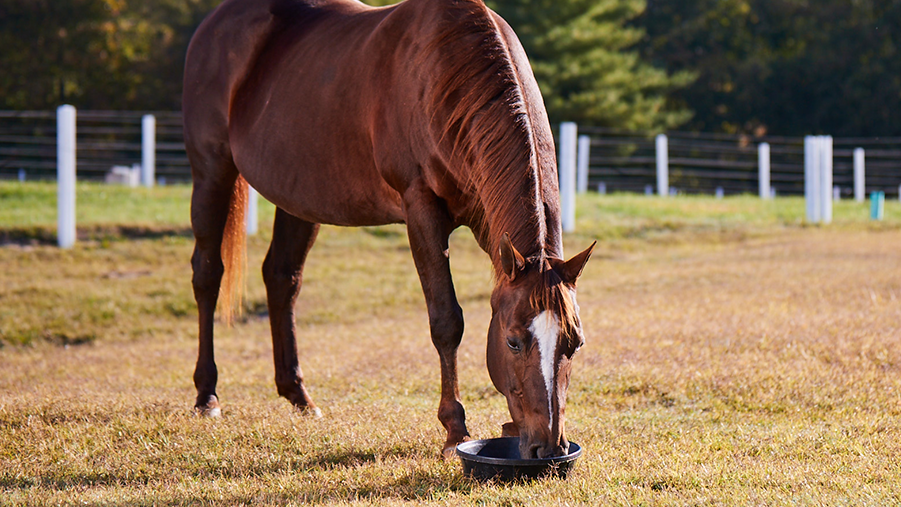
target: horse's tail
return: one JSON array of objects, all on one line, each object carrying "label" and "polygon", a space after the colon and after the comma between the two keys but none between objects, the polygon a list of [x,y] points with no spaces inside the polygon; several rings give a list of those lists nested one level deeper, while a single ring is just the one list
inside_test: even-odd
[{"label": "horse's tail", "polygon": [[246,266],[246,230],[245,217],[248,199],[248,184],[240,174],[235,182],[230,202],[228,215],[221,246],[221,256],[224,267],[224,272],[220,287],[220,292],[218,302],[220,317],[226,325],[231,326],[236,313],[239,317],[243,312],[244,282],[244,273]]}]

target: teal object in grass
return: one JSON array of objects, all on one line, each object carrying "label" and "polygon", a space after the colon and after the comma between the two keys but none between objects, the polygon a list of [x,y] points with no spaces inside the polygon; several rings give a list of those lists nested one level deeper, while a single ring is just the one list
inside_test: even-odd
[{"label": "teal object in grass", "polygon": [[884,192],[881,191],[871,192],[870,200],[871,204],[871,220],[882,220],[884,216],[884,204],[885,196]]}]

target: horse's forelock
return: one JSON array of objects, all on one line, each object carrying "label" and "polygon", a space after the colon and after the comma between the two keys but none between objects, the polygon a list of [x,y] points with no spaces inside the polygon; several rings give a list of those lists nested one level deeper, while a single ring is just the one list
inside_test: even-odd
[{"label": "horse's forelock", "polygon": [[563,281],[559,274],[546,263],[542,262],[541,272],[538,282],[533,286],[529,299],[529,303],[532,310],[537,313],[544,311],[551,311],[559,318],[563,335],[567,337],[576,337],[575,331],[578,326],[578,317],[576,305],[572,289]]}]

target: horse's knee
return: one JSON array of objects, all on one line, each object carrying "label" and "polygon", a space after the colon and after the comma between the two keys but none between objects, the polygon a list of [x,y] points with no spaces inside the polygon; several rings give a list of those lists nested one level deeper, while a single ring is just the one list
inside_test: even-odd
[{"label": "horse's knee", "polygon": [[430,312],[430,328],[432,340],[435,346],[440,349],[451,347],[456,348],[461,342],[464,330],[464,321],[462,311],[458,304],[454,307],[442,312]]},{"label": "horse's knee", "polygon": [[287,291],[289,294],[295,292],[300,283],[300,276],[299,271],[296,266],[290,265],[277,259],[270,250],[263,263],[262,272],[264,283],[268,291]]},{"label": "horse's knee", "polygon": [[195,252],[192,261],[193,273],[192,284],[196,295],[205,295],[211,293],[218,294],[219,288],[224,271],[224,266],[219,256],[208,256]]}]

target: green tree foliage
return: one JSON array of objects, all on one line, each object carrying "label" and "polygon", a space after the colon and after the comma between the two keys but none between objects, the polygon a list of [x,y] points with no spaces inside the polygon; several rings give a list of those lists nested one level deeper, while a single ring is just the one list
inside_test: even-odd
[{"label": "green tree foliage", "polygon": [[65,102],[84,108],[109,109],[171,109],[180,107],[181,74],[188,40],[203,16],[217,4],[219,0],[0,0],[0,69],[0,109],[48,109]]},{"label": "green tree foliage", "polygon": [[646,2],[641,0],[488,0],[488,4],[510,23],[523,43],[542,91],[551,120],[555,122],[567,120],[594,125],[633,129],[664,129],[679,126],[691,117],[687,107],[667,107],[665,96],[691,82],[691,72],[681,72],[671,75],[644,62],[637,51],[631,48],[645,35],[643,29],[626,25],[643,11]]},{"label": "green tree foliage", "polygon": [[[518,35],[528,55],[552,122],[571,121],[599,126],[654,130],[671,128],[682,124],[692,116],[687,107],[668,105],[666,98],[668,93],[693,81],[691,72],[682,72],[671,75],[644,62],[634,47],[645,35],[643,29],[627,25],[642,12],[645,6],[645,0],[486,0],[487,4],[507,21]],[[371,5],[385,5],[397,2],[392,0],[364,0]]]},{"label": "green tree foliage", "polygon": [[725,0],[652,0],[646,12],[637,22],[649,34],[640,46],[644,56],[674,72],[688,69],[699,73],[697,81],[683,90],[673,90],[669,96],[673,103],[690,105],[697,113],[689,126],[698,130],[796,135],[822,133],[844,136],[870,136],[901,135],[901,124],[894,117],[901,104],[901,3],[875,0]]},{"label": "green tree foliage", "polygon": [[[516,29],[529,55],[553,121],[569,120],[614,127],[657,130],[676,126],[690,119],[688,127],[696,130],[794,135],[814,133],[854,136],[901,136],[901,123],[893,118],[901,105],[901,2],[876,0],[486,0]],[[222,0],[0,0],[0,109],[50,109],[64,102],[91,109],[179,109],[185,50],[195,27]],[[372,4],[386,5],[393,0],[368,0]]]},{"label": "green tree foliage", "polygon": [[[189,39],[198,24],[221,0],[0,0],[0,69],[0,109],[51,109],[64,102],[88,109],[179,109],[184,59]],[[625,25],[642,12],[645,0],[489,0],[489,4],[510,22],[520,36],[530,58],[553,121],[573,120],[584,123],[642,129],[659,129],[678,125],[690,117],[686,107],[667,108],[663,96],[690,81],[687,72],[670,75],[643,62],[632,46],[644,36],[643,30]],[[388,5],[392,0],[368,0],[373,5]]]}]

